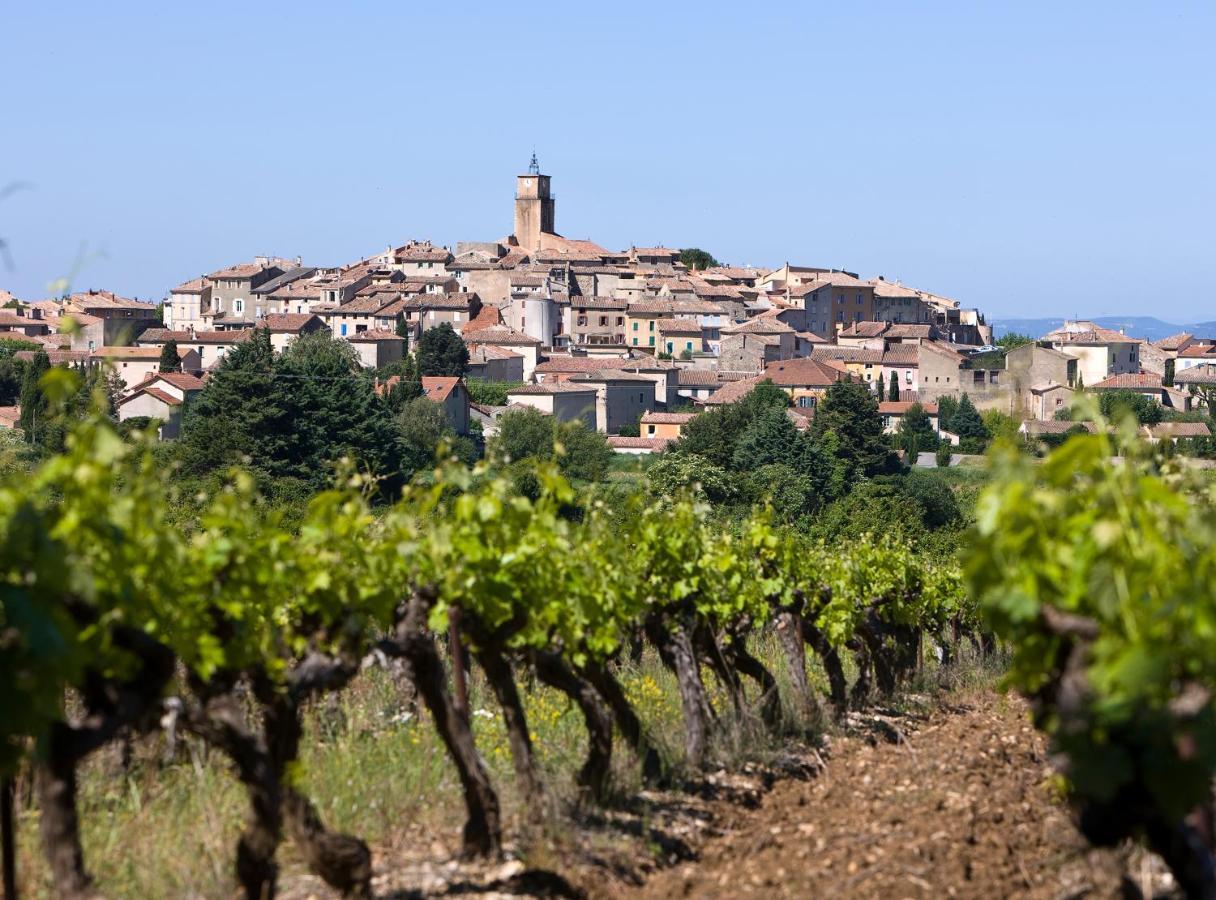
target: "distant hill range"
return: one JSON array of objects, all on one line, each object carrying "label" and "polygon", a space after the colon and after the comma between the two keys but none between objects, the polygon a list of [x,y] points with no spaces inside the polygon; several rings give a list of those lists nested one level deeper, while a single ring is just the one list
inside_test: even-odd
[{"label": "distant hill range", "polygon": [[[1120,330],[1133,337],[1154,341],[1182,332],[1189,332],[1198,337],[1216,337],[1216,321],[1188,324],[1173,324],[1153,317],[1135,316],[1104,316],[1086,320],[1116,331]],[[1062,326],[1066,320],[1062,318],[988,318],[997,339],[1011,332],[1025,334],[1038,338]]]}]

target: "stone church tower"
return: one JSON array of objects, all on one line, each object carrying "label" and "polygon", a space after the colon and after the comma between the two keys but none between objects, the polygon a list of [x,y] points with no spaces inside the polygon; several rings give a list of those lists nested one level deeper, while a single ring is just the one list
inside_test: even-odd
[{"label": "stone church tower", "polygon": [[517,244],[524,249],[534,251],[542,248],[542,235],[555,233],[555,201],[550,194],[550,176],[540,174],[537,159],[534,153],[527,174],[517,176],[517,192],[515,200],[514,235]]}]

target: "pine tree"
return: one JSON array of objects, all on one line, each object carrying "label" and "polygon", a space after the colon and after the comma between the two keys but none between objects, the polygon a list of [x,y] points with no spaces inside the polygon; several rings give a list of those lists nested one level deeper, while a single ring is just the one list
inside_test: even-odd
[{"label": "pine tree", "polygon": [[181,369],[181,360],[175,339],[170,339],[164,345],[162,349],[158,368],[160,372],[179,372]]},{"label": "pine tree", "polygon": [[892,402],[898,402],[900,398],[900,387],[897,372],[892,371],[890,377],[889,400]]},{"label": "pine tree", "polygon": [[313,489],[322,486],[331,475],[331,463],[346,455],[377,474],[389,478],[385,488],[391,491],[401,478],[401,440],[387,407],[376,395],[371,377],[362,371],[352,346],[323,332],[298,338],[280,357],[273,352],[267,329],[255,329],[252,337],[229,352],[187,413],[179,448],[186,469],[200,475],[246,460],[252,468],[270,477],[299,479]]},{"label": "pine tree", "polygon": [[855,466],[859,474],[870,476],[894,471],[898,466],[884,434],[876,397],[865,385],[857,382],[840,381],[831,385],[817,408],[814,420],[815,439],[820,439],[831,431],[839,441],[839,455]]},{"label": "pine tree", "polygon": [[197,474],[207,474],[248,459],[251,465],[273,476],[309,477],[299,449],[307,438],[298,429],[296,398],[300,383],[274,377],[274,356],[267,329],[254,329],[251,337],[228,352],[186,412],[179,447],[185,470]]}]

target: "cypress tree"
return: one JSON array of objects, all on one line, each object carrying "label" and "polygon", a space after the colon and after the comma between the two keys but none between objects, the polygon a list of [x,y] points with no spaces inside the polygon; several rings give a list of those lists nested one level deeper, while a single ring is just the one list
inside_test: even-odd
[{"label": "cypress tree", "polygon": [[164,345],[161,352],[158,368],[160,372],[177,372],[181,371],[181,360],[175,339],[170,339]]},{"label": "cypress tree", "polygon": [[958,407],[951,418],[952,430],[960,438],[960,448],[965,452],[983,452],[990,437],[988,430],[978,412],[967,394],[963,394],[959,401]]},{"label": "cypress tree", "polygon": [[27,365],[23,376],[19,399],[20,409],[19,425],[23,432],[27,443],[38,443],[40,434],[45,430],[49,413],[49,404],[39,382],[42,377],[51,367],[47,353],[40,349],[35,354],[32,362]]},{"label": "cypress tree", "polygon": [[892,371],[890,377],[890,381],[889,398],[891,402],[897,402],[900,398],[900,388],[897,373],[898,372]]}]

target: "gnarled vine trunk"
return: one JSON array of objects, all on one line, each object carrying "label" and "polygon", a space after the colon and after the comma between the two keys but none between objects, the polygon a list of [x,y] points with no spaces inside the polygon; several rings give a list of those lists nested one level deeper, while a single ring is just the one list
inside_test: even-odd
[{"label": "gnarled vine trunk", "polygon": [[15,780],[10,776],[0,777],[0,868],[3,872],[3,895],[6,900],[16,900],[17,894],[15,865],[16,867],[16,844],[14,811],[15,789]]},{"label": "gnarled vine trunk", "polygon": [[813,729],[821,727],[826,720],[820,701],[810,689],[806,666],[806,640],[803,633],[801,618],[792,611],[784,610],[777,614],[775,621],[776,632],[785,658],[795,707]]},{"label": "gnarled vine trunk", "polygon": [[850,705],[855,709],[862,709],[868,704],[872,690],[873,666],[872,660],[868,645],[862,638],[858,637],[850,644],[858,670],[858,674],[850,693]]},{"label": "gnarled vine trunk", "polygon": [[538,773],[525,713],[511,666],[499,648],[492,646],[483,646],[474,653],[501,708],[519,788],[535,821],[541,821],[544,816],[544,797],[543,784]]},{"label": "gnarled vine trunk", "polygon": [[655,786],[663,780],[663,763],[657,749],[647,735],[644,727],[628,700],[622,687],[610,669],[603,663],[590,660],[581,667],[581,673],[594,687],[607,704],[617,727],[641,763],[643,782]]},{"label": "gnarled vine trunk", "polygon": [[878,688],[882,696],[889,697],[895,692],[897,684],[896,671],[894,666],[893,655],[885,645],[886,640],[880,624],[871,616],[860,624],[857,633],[868,652],[869,661],[872,666]]},{"label": "gnarled vine trunk", "polygon": [[718,682],[726,691],[729,696],[737,718],[742,719],[747,709],[746,696],[738,673],[728,660],[723,648],[713,630],[707,624],[698,624],[693,631],[693,647],[700,652],[700,657],[706,661]]},{"label": "gnarled vine trunk", "polygon": [[724,647],[724,654],[727,660],[736,670],[757,683],[760,689],[759,704],[762,722],[772,731],[776,732],[781,730],[783,723],[782,708],[777,680],[765,665],[747,649],[745,636],[735,632]]},{"label": "gnarled vine trunk", "polygon": [[392,639],[381,642],[380,647],[384,654],[404,660],[410,678],[431,714],[436,728],[457,770],[462,785],[467,813],[463,834],[463,856],[468,857],[487,856],[496,857],[501,854],[502,839],[499,803],[482,760],[477,751],[469,722],[458,711],[447,688],[445,670],[433,638],[426,631],[427,612],[434,597],[428,592],[416,590],[404,606]]},{"label": "gnarled vine trunk", "polygon": [[[36,774],[40,804],[40,836],[58,896],[69,898],[88,896],[94,893],[81,846],[76,800],[77,768],[86,757],[109,742],[125,727],[142,733],[155,725],[161,696],[175,669],[173,652],[139,629],[121,625],[112,627],[110,635],[114,646],[130,653],[136,661],[136,671],[126,680],[118,681],[87,673],[80,690],[86,713],[77,724],[53,723],[37,751]],[[92,610],[73,610],[81,624],[93,622]]]},{"label": "gnarled vine trunk", "polygon": [[843,665],[837,650],[829,641],[826,636],[807,615],[803,615],[801,621],[804,639],[820,659],[829,682],[830,696],[836,717],[841,717],[847,712],[849,704],[848,687]]},{"label": "gnarled vine trunk", "polygon": [[327,829],[311,800],[285,780],[289,767],[298,759],[299,745],[302,734],[301,699],[318,692],[338,689],[346,684],[357,670],[357,662],[352,660],[336,660],[314,653],[301,662],[288,677],[288,692],[268,692],[263,694],[264,711],[263,719],[273,766],[282,787],[283,816],[293,840],[297,843],[310,869],[332,887],[349,897],[369,897],[371,893],[372,861],[369,847],[359,838]]},{"label": "gnarled vine trunk", "polygon": [[647,634],[659,651],[661,660],[676,676],[680,695],[685,729],[685,755],[687,763],[693,770],[702,768],[705,762],[712,710],[700,674],[699,666],[688,625],[676,617],[671,620],[672,624],[668,625],[655,614],[647,619]]},{"label": "gnarled vine trunk", "polygon": [[578,675],[560,655],[547,651],[536,651],[533,655],[533,662],[539,679],[547,685],[563,693],[578,705],[583,716],[588,736],[588,748],[587,757],[577,776],[578,784],[589,792],[598,801],[607,795],[611,771],[612,741],[612,722],[605,704],[591,683]]},{"label": "gnarled vine trunk", "polygon": [[37,769],[37,783],[39,799],[39,822],[40,836],[57,895],[64,898],[86,897],[91,893],[92,881],[86,869],[79,834],[79,823],[76,804],[76,768],[79,758],[74,749],[73,733],[69,726],[58,723],[51,727]]},{"label": "gnarled vine trunk", "polygon": [[250,900],[269,900],[276,895],[278,866],[275,859],[282,832],[282,785],[264,740],[247,726],[241,704],[230,691],[204,700],[201,707],[188,708],[185,720],[188,729],[222,751],[233,763],[238,778],[245,787],[249,805],[236,848],[236,877],[244,896]]}]

